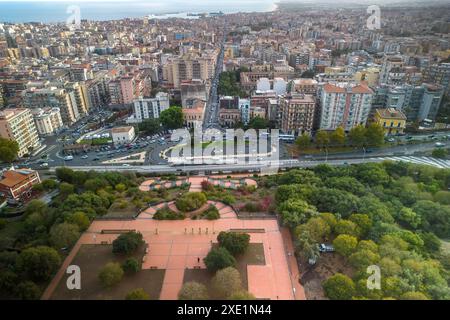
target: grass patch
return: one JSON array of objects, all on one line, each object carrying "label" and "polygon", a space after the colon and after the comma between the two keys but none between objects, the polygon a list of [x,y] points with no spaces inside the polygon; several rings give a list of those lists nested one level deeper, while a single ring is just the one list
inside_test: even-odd
[{"label": "grass patch", "polygon": [[[262,243],[250,243],[248,248],[245,253],[236,257],[237,262],[235,267],[239,272],[241,276],[243,287],[244,289],[248,290],[248,284],[247,265],[265,265],[264,247]],[[184,275],[183,283],[194,281],[205,285],[208,290],[210,299],[218,299],[221,298],[217,296],[212,288],[211,281],[215,274],[210,272],[206,269],[186,269]],[[217,247],[217,244],[213,245]]]},{"label": "grass patch", "polygon": [[[78,265],[81,269],[81,290],[68,290],[66,286],[67,274],[64,275],[53,293],[51,299],[56,300],[123,300],[128,292],[137,288],[142,288],[149,294],[151,299],[159,299],[159,295],[161,290],[165,272],[165,270],[141,270],[135,274],[125,275],[120,283],[114,287],[105,289],[101,284],[98,278],[98,274],[101,268],[109,262],[117,262],[122,263],[128,258],[114,255],[112,252],[112,245],[82,245],[80,249],[71,264]],[[132,256],[140,262],[145,253],[145,246],[143,246]]]}]

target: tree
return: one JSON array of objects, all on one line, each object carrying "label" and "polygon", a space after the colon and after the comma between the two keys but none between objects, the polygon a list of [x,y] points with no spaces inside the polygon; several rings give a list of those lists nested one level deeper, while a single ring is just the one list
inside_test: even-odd
[{"label": "tree", "polygon": [[121,281],[124,274],[124,272],[119,263],[115,263],[111,262],[105,265],[100,271],[98,275],[98,277],[101,283],[104,287],[111,287],[117,284]]},{"label": "tree", "polygon": [[17,262],[18,269],[22,271],[32,279],[39,281],[44,280],[48,280],[57,270],[61,262],[60,256],[58,255],[57,251],[52,248],[44,246],[38,246],[25,249],[20,253],[18,257]]},{"label": "tree", "polygon": [[345,131],[342,127],[338,127],[337,129],[330,134],[330,139],[332,144],[338,146],[344,145],[345,143]]},{"label": "tree", "polygon": [[311,138],[309,134],[305,133],[304,133],[298,137],[295,142],[297,146],[300,151],[307,149],[311,146]]},{"label": "tree", "polygon": [[316,135],[316,144],[322,148],[326,148],[329,146],[330,142],[330,137],[327,131],[321,130],[319,130]]},{"label": "tree", "polygon": [[177,106],[172,106],[167,109],[161,112],[160,116],[160,120],[163,126],[167,129],[177,129],[183,127],[184,120],[182,110],[182,108]]},{"label": "tree", "polygon": [[50,231],[50,241],[53,247],[57,249],[65,248],[69,248],[73,246],[78,239],[80,235],[79,229],[77,225],[72,224],[65,222],[64,223],[58,224],[53,226]]},{"label": "tree", "polygon": [[45,190],[53,190],[57,188],[58,187],[58,183],[54,180],[52,179],[47,179],[43,181],[42,184]]},{"label": "tree", "polygon": [[145,134],[152,135],[157,134],[161,129],[161,124],[159,119],[157,118],[153,118],[155,119],[146,119],[141,123],[139,125],[139,130],[145,132]]},{"label": "tree", "polygon": [[359,270],[363,270],[365,271],[367,267],[371,265],[375,265],[380,259],[380,257],[378,254],[366,249],[362,249],[364,250],[359,250],[354,253],[350,255],[349,260],[352,266]]},{"label": "tree", "polygon": [[306,224],[299,225],[296,229],[296,234],[300,234],[304,232],[307,232],[315,241],[316,242],[320,242],[326,237],[330,236],[331,232],[331,228],[327,222],[326,220],[321,217],[312,217],[314,218],[310,218]]},{"label": "tree", "polygon": [[16,289],[16,293],[19,298],[23,300],[37,300],[39,299],[41,295],[41,291],[40,289],[34,282],[30,281],[25,281],[18,284]]},{"label": "tree", "polygon": [[303,231],[299,233],[297,233],[297,248],[301,256],[308,260],[313,260],[315,261],[320,255],[319,246],[317,241],[312,237],[308,231]]},{"label": "tree", "polygon": [[412,209],[405,207],[403,207],[400,211],[398,216],[398,220],[405,226],[410,228],[415,229],[421,224],[421,219]]},{"label": "tree", "polygon": [[79,211],[74,213],[67,216],[65,220],[69,223],[72,224],[77,225],[80,231],[82,232],[86,230],[87,230],[90,225],[90,220],[88,216],[84,213]]},{"label": "tree", "polygon": [[215,248],[211,249],[207,256],[204,258],[204,262],[208,270],[212,271],[216,271],[222,269],[232,266],[234,266],[236,262],[235,258],[232,256],[228,250],[222,247],[218,247],[220,248]]},{"label": "tree", "polygon": [[265,129],[269,128],[269,122],[265,119],[264,119],[259,116],[255,116],[257,117],[253,117],[249,122],[247,126],[249,128],[258,130]]},{"label": "tree", "polygon": [[436,192],[434,196],[434,200],[438,202],[443,205],[450,205],[450,191],[446,191],[442,190],[437,192]]},{"label": "tree", "polygon": [[347,257],[351,255],[354,251],[357,245],[358,241],[356,237],[350,235],[342,234],[335,238],[334,242],[333,240],[333,245],[337,253]]},{"label": "tree", "polygon": [[326,295],[329,299],[334,300],[350,300],[354,296],[355,292],[355,285],[352,279],[345,275],[340,273],[337,273],[329,278],[323,283],[323,287]]},{"label": "tree", "polygon": [[317,209],[314,206],[310,205],[305,201],[298,199],[291,199],[284,202],[278,207],[278,211],[282,217],[284,225],[289,226],[287,227],[294,228],[300,224],[305,223],[312,217],[318,215]]},{"label": "tree", "polygon": [[373,123],[369,124],[366,130],[366,134],[365,134],[367,142],[367,145],[372,146],[378,147],[382,145],[383,145],[384,141],[385,133],[384,128],[380,125],[376,123]]},{"label": "tree", "polygon": [[363,126],[359,125],[351,129],[348,135],[352,145],[359,147],[363,147],[367,145],[366,128]]},{"label": "tree", "polygon": [[239,291],[238,291],[230,295],[228,299],[231,300],[254,300],[256,299],[254,295],[247,291],[243,290]]},{"label": "tree", "polygon": [[121,254],[128,255],[136,251],[140,246],[144,244],[142,233],[132,231],[121,235],[113,241],[113,253],[117,254]]},{"label": "tree", "polygon": [[209,298],[206,286],[197,282],[191,281],[193,282],[188,282],[183,285],[178,295],[178,299],[181,300],[206,300]]},{"label": "tree", "polygon": [[359,233],[359,234],[356,235],[363,236],[364,236],[368,234],[372,227],[372,219],[366,214],[352,214],[349,219],[351,221],[357,225]]},{"label": "tree", "polygon": [[401,295],[400,298],[402,300],[429,300],[429,299],[424,293],[420,292],[419,292],[409,291],[411,292],[407,292]]},{"label": "tree", "polygon": [[339,214],[345,218],[349,216],[353,213],[358,211],[358,207],[359,201],[358,197],[348,192],[342,190],[325,188],[318,188],[310,197],[309,202],[315,206],[319,212],[330,212]]},{"label": "tree", "polygon": [[0,161],[8,163],[12,163],[17,157],[19,150],[18,142],[10,140],[6,139],[0,137]]},{"label": "tree", "polygon": [[226,249],[233,255],[243,254],[247,249],[249,245],[250,240],[250,236],[245,233],[229,232],[225,232],[223,231],[219,233],[217,239],[220,246]]},{"label": "tree", "polygon": [[361,230],[356,223],[353,222],[349,220],[342,220],[338,221],[335,227],[335,233],[339,235],[345,234],[347,235],[351,235],[357,237],[361,234]]},{"label": "tree", "polygon": [[139,289],[135,289],[129,292],[128,293],[125,298],[127,300],[150,300],[150,297],[148,293],[142,288],[137,288]]},{"label": "tree", "polygon": [[129,274],[133,274],[139,272],[141,269],[141,264],[137,259],[133,258],[129,258],[125,260],[126,261],[122,264],[122,268],[125,273]]},{"label": "tree", "polygon": [[239,271],[232,267],[227,267],[227,268],[217,271],[216,275],[212,278],[212,286],[215,292],[219,297],[224,298],[229,298],[232,294],[242,290],[242,281],[240,276]]},{"label": "tree", "polygon": [[62,183],[61,183],[59,187],[60,191],[60,194],[64,197],[70,196],[69,195],[74,193],[75,191],[74,185],[73,185],[69,183],[64,182]]},{"label": "tree", "polygon": [[442,159],[446,159],[448,155],[448,151],[446,149],[442,148],[437,148],[432,151],[432,156],[435,158]]}]

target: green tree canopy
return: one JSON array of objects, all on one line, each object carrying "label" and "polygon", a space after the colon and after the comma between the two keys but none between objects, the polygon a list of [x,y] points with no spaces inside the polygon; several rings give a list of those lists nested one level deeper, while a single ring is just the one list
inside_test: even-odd
[{"label": "green tree canopy", "polygon": [[101,283],[104,287],[111,287],[116,285],[121,281],[124,274],[124,272],[119,263],[115,263],[111,262],[105,265],[100,271],[98,275],[98,277]]},{"label": "green tree canopy", "polygon": [[25,249],[20,254],[17,260],[17,264],[18,268],[32,279],[39,281],[42,280],[48,280],[57,270],[61,262],[61,259],[57,251],[52,248],[44,246],[38,246]]},{"label": "green tree canopy", "polygon": [[212,271],[216,271],[222,269],[232,266],[234,266],[236,262],[235,258],[232,256],[228,250],[222,247],[218,247],[220,248],[215,248],[211,249],[207,256],[204,258],[204,262],[208,270]]},{"label": "green tree canopy", "polygon": [[350,300],[354,296],[355,292],[355,285],[352,279],[345,275],[340,273],[337,273],[329,278],[323,283],[323,287],[326,295],[329,299],[334,300]]},{"label": "green tree canopy", "polygon": [[233,294],[242,290],[242,281],[240,276],[239,271],[232,267],[228,267],[218,271],[212,280],[212,286],[216,294],[222,298],[227,299]]},{"label": "green tree canopy", "polygon": [[167,129],[177,129],[183,127],[184,120],[182,110],[182,108],[177,106],[172,106],[167,109],[161,112],[160,116],[160,120],[163,126]]},{"label": "green tree canopy", "polygon": [[123,254],[128,255],[136,251],[140,246],[144,244],[142,233],[132,231],[121,235],[113,241],[113,253],[118,254]]},{"label": "green tree canopy", "polygon": [[250,235],[245,233],[229,232],[225,232],[223,231],[219,233],[217,239],[220,246],[225,248],[233,255],[243,254],[247,249],[249,245],[250,239]]},{"label": "green tree canopy", "polygon": [[150,296],[149,295],[143,288],[137,288],[139,289],[135,289],[127,293],[127,294],[125,298],[127,300],[150,300]]},{"label": "green tree canopy", "polygon": [[333,241],[333,245],[337,253],[347,257],[351,255],[355,250],[358,243],[358,241],[356,237],[350,235],[342,234],[341,234]]},{"label": "green tree canopy", "polygon": [[65,248],[69,248],[73,246],[78,239],[80,235],[79,228],[77,225],[65,222],[63,223],[54,225],[50,231],[50,241],[53,247],[57,249]]},{"label": "green tree canopy", "polygon": [[188,282],[184,284],[183,285],[178,295],[178,299],[181,300],[206,300],[209,298],[208,293],[206,286],[197,282],[191,281],[193,282]]},{"label": "green tree canopy", "polygon": [[8,163],[12,163],[17,157],[19,150],[18,142],[10,140],[6,139],[0,137],[0,161]]}]

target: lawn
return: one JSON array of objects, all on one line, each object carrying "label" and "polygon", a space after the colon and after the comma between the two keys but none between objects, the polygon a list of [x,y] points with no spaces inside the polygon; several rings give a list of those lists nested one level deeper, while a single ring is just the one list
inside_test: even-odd
[{"label": "lawn", "polygon": [[[246,252],[242,255],[236,257],[237,262],[236,267],[240,274],[242,279],[243,288],[248,290],[248,284],[247,265],[265,265],[264,247],[262,243],[251,243],[248,248]],[[204,284],[207,288],[211,299],[217,299],[221,298],[215,295],[211,285],[211,281],[214,275],[206,269],[185,269],[183,283],[193,281],[198,282]]]},{"label": "lawn", "polygon": [[[70,290],[66,288],[66,283],[68,275],[64,275],[52,295],[51,300],[123,300],[128,292],[137,288],[142,288],[149,294],[151,299],[158,299],[161,291],[165,270],[142,270],[133,275],[125,275],[120,283],[116,287],[104,289],[98,279],[98,274],[101,268],[109,262],[117,262],[121,263],[127,258],[115,256],[112,252],[112,245],[82,245],[80,249],[71,264],[79,266],[81,270],[81,290]],[[145,251],[145,246],[143,246],[133,256],[141,261]]]}]

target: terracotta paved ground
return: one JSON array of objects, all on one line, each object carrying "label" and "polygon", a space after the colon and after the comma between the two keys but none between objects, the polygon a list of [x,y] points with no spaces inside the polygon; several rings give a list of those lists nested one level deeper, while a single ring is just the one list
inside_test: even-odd
[{"label": "terracotta paved ground", "polygon": [[152,207],[141,213],[135,220],[117,221],[94,221],[88,230],[80,238],[43,295],[42,299],[49,299],[82,244],[97,244],[103,241],[112,242],[118,235],[101,234],[102,230],[135,230],[142,233],[145,241],[148,245],[148,251],[143,260],[143,268],[148,269],[153,267],[166,270],[162,288],[159,299],[177,299],[178,292],[182,286],[185,269],[197,267],[204,268],[203,259],[209,251],[219,232],[234,229],[263,229],[265,233],[250,233],[250,243],[263,243],[266,265],[260,266],[252,265],[247,267],[248,279],[248,289],[258,298],[287,300],[298,299],[305,299],[303,289],[298,282],[298,269],[294,258],[286,254],[293,251],[293,246],[289,234],[285,234],[286,230],[280,231],[277,220],[239,220],[232,208],[220,202],[208,201],[218,208],[221,216],[220,220],[194,220],[160,221],[151,219],[155,211],[164,204]]}]

